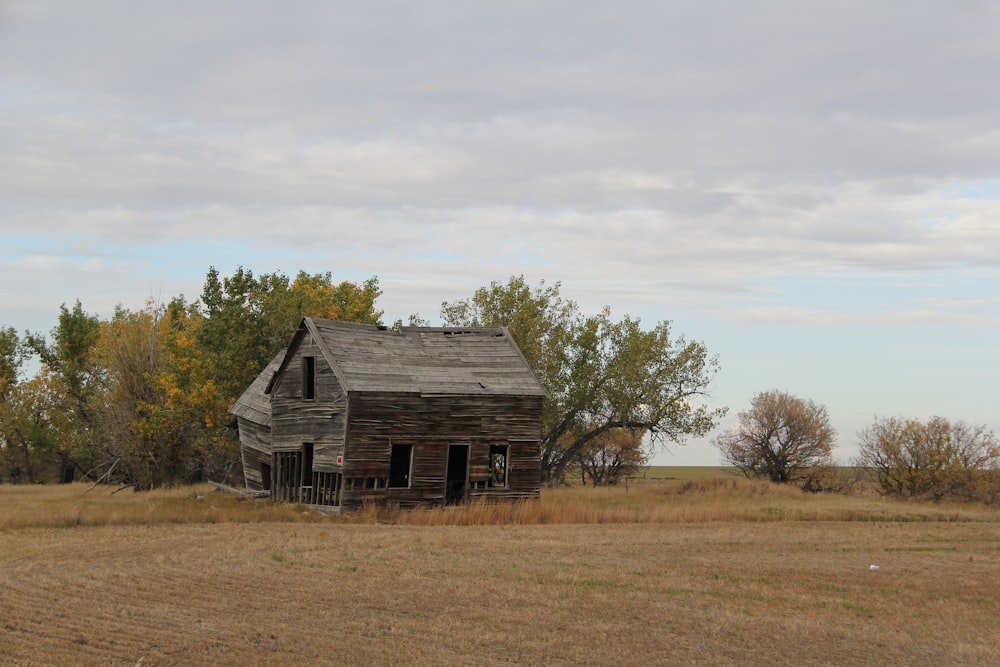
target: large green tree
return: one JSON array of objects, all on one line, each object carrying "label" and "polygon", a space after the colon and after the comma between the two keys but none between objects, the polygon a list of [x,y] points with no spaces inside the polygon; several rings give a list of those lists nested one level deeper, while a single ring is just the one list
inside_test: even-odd
[{"label": "large green tree", "polygon": [[73,410],[84,426],[92,422],[92,399],[99,389],[103,373],[95,358],[95,352],[101,329],[100,319],[95,315],[85,312],[78,298],[71,310],[61,304],[57,327],[51,331],[51,343],[41,334],[29,333],[26,337],[26,344],[37,354],[44,365],[61,378]]},{"label": "large green tree", "polygon": [[70,432],[71,415],[64,385],[59,377],[44,367],[32,378],[23,378],[23,366],[33,352],[27,340],[22,340],[12,327],[0,328],[0,479],[31,482],[41,481],[45,469],[50,469],[59,454],[65,462],[65,451],[62,446]]},{"label": "large green tree", "polygon": [[441,318],[449,326],[506,326],[549,395],[544,405],[541,460],[543,478],[550,484],[560,483],[567,467],[592,441],[610,431],[622,429],[645,431],[655,447],[684,442],[689,437],[706,435],[725,411],[704,405],[710,383],[718,368],[718,359],[709,356],[704,344],[671,335],[669,322],[660,322],[650,329],[643,328],[640,321],[627,316],[620,320],[612,320],[608,307],[594,315],[583,315],[576,303],[560,296],[560,284],[531,286],[520,275],[503,282],[496,281],[477,290],[470,298],[442,303]]},{"label": "large green tree", "polygon": [[28,351],[14,327],[0,327],[0,401],[5,400],[11,390],[18,382],[23,364],[28,355]]},{"label": "large green tree", "polygon": [[[44,397],[44,402],[64,413],[59,421],[63,432],[53,436],[58,444],[56,450],[61,468],[60,477],[61,481],[71,481],[77,472],[85,476],[92,476],[94,463],[101,458],[100,427],[99,422],[103,411],[104,371],[97,358],[96,351],[101,331],[101,321],[97,315],[87,313],[78,298],[71,309],[62,303],[56,326],[50,333],[49,340],[42,334],[28,332],[25,343],[42,363],[45,380],[38,389],[51,391],[54,396]],[[38,399],[43,400],[42,393],[35,393]]]},{"label": "large green tree", "polygon": [[30,479],[32,464],[30,453],[23,435],[22,416],[23,410],[21,369],[27,356],[26,347],[14,327],[0,327],[0,475],[12,481],[20,481],[22,467],[26,467]]}]

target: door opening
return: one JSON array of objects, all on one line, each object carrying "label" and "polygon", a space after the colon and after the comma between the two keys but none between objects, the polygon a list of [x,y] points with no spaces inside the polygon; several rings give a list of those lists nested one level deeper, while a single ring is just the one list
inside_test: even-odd
[{"label": "door opening", "polygon": [[467,496],[469,445],[449,445],[446,481],[445,504],[456,504],[464,502]]}]

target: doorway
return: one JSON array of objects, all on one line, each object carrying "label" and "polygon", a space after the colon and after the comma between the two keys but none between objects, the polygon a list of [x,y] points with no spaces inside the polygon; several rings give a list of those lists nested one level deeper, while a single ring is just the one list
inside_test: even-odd
[{"label": "doorway", "polygon": [[449,445],[446,478],[445,504],[457,504],[465,501],[467,492],[469,449],[469,445]]}]

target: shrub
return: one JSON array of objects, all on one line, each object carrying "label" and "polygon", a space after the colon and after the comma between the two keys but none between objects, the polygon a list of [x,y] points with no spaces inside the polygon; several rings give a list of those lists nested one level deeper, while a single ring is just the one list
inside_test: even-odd
[{"label": "shrub", "polygon": [[994,503],[1000,498],[1000,441],[984,426],[973,426],[939,417],[934,417],[924,423],[916,419],[887,418],[877,420],[859,434],[860,464],[874,470],[881,494],[928,499],[940,501],[945,499]]}]

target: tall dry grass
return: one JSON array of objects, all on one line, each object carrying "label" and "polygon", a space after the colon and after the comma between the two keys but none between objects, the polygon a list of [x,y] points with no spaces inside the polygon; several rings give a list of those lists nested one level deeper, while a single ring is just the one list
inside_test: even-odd
[{"label": "tall dry grass", "polygon": [[65,527],[95,525],[146,525],[192,523],[325,522],[362,524],[437,525],[649,524],[735,521],[752,522],[797,521],[1000,521],[1000,510],[973,505],[939,504],[900,501],[875,497],[804,493],[797,488],[732,477],[681,480],[633,480],[629,487],[571,487],[543,490],[538,501],[475,503],[461,506],[403,509],[393,506],[370,506],[338,516],[328,516],[305,506],[244,499],[203,485],[138,493],[81,484],[41,486],[0,486],[0,531],[34,527]]},{"label": "tall dry grass", "polygon": [[633,523],[689,523],[734,521],[1000,521],[1000,512],[979,506],[909,503],[880,498],[806,493],[794,487],[732,477],[718,477],[692,480],[633,482],[627,491],[624,487],[574,487],[543,489],[540,500],[511,503],[475,503],[459,507],[431,507],[405,511],[394,508],[369,507],[360,513],[358,520],[417,525],[598,524]]},{"label": "tall dry grass", "polygon": [[76,526],[117,525],[142,525],[194,523],[304,521],[321,519],[313,513],[305,512],[300,506],[244,500],[232,495],[217,493],[212,487],[202,485],[156,490],[138,493],[107,486],[93,486],[79,483],[64,485],[0,485],[0,531],[34,527],[66,528]]}]

